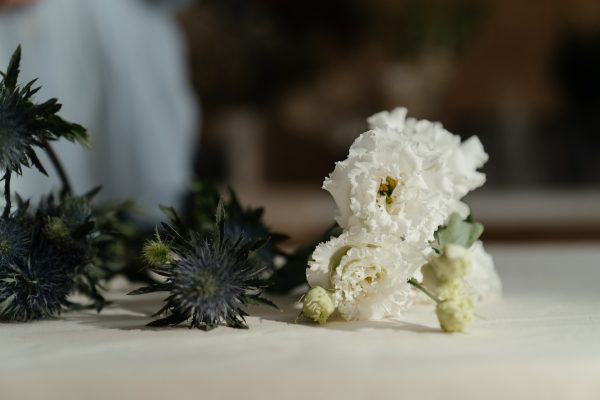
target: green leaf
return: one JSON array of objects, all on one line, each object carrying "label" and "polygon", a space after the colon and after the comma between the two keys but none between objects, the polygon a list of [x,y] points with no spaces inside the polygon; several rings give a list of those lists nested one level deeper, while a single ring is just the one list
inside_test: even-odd
[{"label": "green leaf", "polygon": [[449,244],[454,244],[462,246],[469,249],[473,244],[481,235],[484,229],[482,224],[475,222],[470,222],[468,220],[463,220],[461,216],[457,213],[453,213],[450,217],[446,226],[442,227],[435,234],[438,250]]}]

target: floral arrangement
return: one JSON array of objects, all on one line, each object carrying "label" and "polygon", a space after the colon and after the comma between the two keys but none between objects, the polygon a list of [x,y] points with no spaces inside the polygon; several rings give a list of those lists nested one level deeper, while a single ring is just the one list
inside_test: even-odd
[{"label": "floral arrangement", "polygon": [[[110,225],[112,211],[108,210],[100,215],[91,208],[91,201],[99,188],[81,196],[73,194],[66,173],[50,143],[62,138],[88,146],[88,135],[83,127],[66,121],[57,115],[61,106],[55,98],[39,104],[34,101],[34,96],[38,91],[33,81],[22,86],[18,84],[21,49],[17,48],[0,83],[0,168],[4,185],[4,210],[0,219],[0,320],[17,321],[28,321],[55,316],[64,310],[79,306],[68,299],[71,294],[77,292],[86,296],[92,301],[91,306],[101,311],[105,301],[99,292],[99,281],[103,264],[110,261],[107,243],[112,239]],[[34,204],[29,200],[25,201],[11,191],[11,177],[22,173],[23,168],[36,167],[43,175],[48,173],[36,155],[36,149],[45,151],[62,181],[62,190],[58,193],[50,193]],[[16,201],[13,207],[13,197]]]},{"label": "floral arrangement", "polygon": [[248,328],[244,318],[247,314],[242,307],[250,304],[271,306],[277,308],[275,304],[263,297],[261,291],[269,285],[262,274],[267,267],[261,261],[259,251],[266,241],[239,234],[241,229],[226,228],[236,225],[226,218],[224,205],[220,204],[217,208],[216,224],[206,231],[194,231],[184,223],[173,208],[162,207],[164,213],[169,217],[170,223],[163,223],[163,236],[157,231],[155,239],[148,241],[144,247],[143,255],[155,273],[167,279],[136,290],[129,294],[136,295],[154,292],[169,292],[164,305],[155,315],[168,314],[164,318],[151,322],[149,326],[177,325],[185,321],[190,321],[190,328],[209,330],[221,325],[237,328]]},{"label": "floral arrangement", "polygon": [[436,313],[443,331],[463,332],[473,317],[475,302],[488,300],[499,296],[501,286],[491,259],[478,239],[483,231],[482,225],[473,221],[468,206],[460,200],[485,182],[485,175],[478,171],[488,159],[479,138],[473,137],[463,142],[438,123],[406,117],[407,109],[398,108],[390,112],[381,112],[368,119],[370,129],[354,141],[345,160],[337,163],[333,172],[324,181],[323,188],[331,194],[337,206],[336,221],[343,230],[341,234],[317,245],[308,262],[306,276],[310,289],[303,297],[303,315],[319,323],[324,323],[335,313],[345,320],[375,320],[398,317],[419,298],[416,292],[422,292],[436,303]]},{"label": "floral arrangement", "polygon": [[[66,310],[91,306],[100,312],[105,303],[100,291],[100,282],[113,276],[128,256],[120,247],[136,243],[137,232],[118,214],[128,208],[128,203],[101,208],[91,204],[99,188],[81,196],[74,195],[66,172],[49,143],[63,138],[89,146],[87,131],[79,125],[65,121],[57,115],[61,107],[56,98],[37,105],[33,97],[39,90],[33,81],[25,85],[18,85],[21,50],[17,48],[0,83],[0,168],[3,172],[5,208],[0,219],[0,321],[30,321],[53,317]],[[146,241],[141,251],[152,272],[164,278],[158,281],[144,276],[148,285],[132,292],[136,294],[165,291],[169,293],[165,306],[155,314],[164,316],[148,325],[155,326],[176,325],[189,320],[190,327],[208,330],[221,325],[247,329],[245,306],[251,304],[276,306],[261,295],[267,284],[265,277],[273,272],[275,258],[280,252],[276,244],[286,237],[272,232],[262,222],[263,209],[243,208],[232,190],[228,201],[222,204],[218,191],[211,185],[196,183],[192,186],[190,206],[184,222],[172,207],[160,206],[171,222],[162,224],[162,232],[157,231],[154,238]],[[45,151],[62,180],[62,191],[42,197],[37,204],[23,200],[9,188],[13,174],[21,175],[23,167],[36,167],[43,175],[48,173],[36,155],[36,148]],[[92,301],[91,305],[74,304],[69,297],[76,292],[85,295]],[[127,276],[126,270],[117,271]]]},{"label": "floral arrangement", "polygon": [[[168,294],[150,326],[171,326],[187,323],[190,328],[209,330],[219,326],[246,328],[247,305],[277,306],[262,295],[267,290],[283,295],[307,280],[310,288],[302,299],[302,315],[321,324],[337,315],[346,320],[374,320],[399,317],[413,303],[434,300],[436,314],[444,332],[463,332],[474,316],[474,304],[500,297],[501,286],[492,261],[479,239],[484,227],[473,220],[462,197],[485,182],[485,175],[478,171],[489,158],[476,136],[464,142],[437,123],[407,118],[405,108],[379,113],[367,119],[371,129],[356,139],[346,160],[339,162],[322,187],[333,195],[337,207],[336,226],[327,232],[322,240],[288,255],[278,245],[287,237],[271,231],[263,222],[263,209],[243,207],[232,189],[224,202],[216,188],[205,182],[194,182],[183,214],[171,207],[160,206],[167,218],[149,237],[133,228],[122,215],[128,204],[100,208],[92,203],[98,188],[83,195],[74,194],[64,168],[50,143],[62,138],[88,146],[90,141],[84,128],[57,116],[61,106],[56,99],[35,103],[35,80],[22,86],[18,82],[21,51],[17,48],[0,83],[0,166],[4,188],[4,207],[0,220],[0,321],[29,321],[53,317],[76,307],[94,307],[99,313],[105,303],[99,283],[119,274],[146,284],[129,294],[138,295],[162,291]],[[63,183],[60,192],[47,194],[35,203],[11,191],[11,176],[21,174],[23,168],[35,168],[47,174],[35,150],[45,151]],[[129,248],[146,262],[145,274],[128,274]],[[75,304],[70,296],[76,292],[88,297],[88,304]]]}]

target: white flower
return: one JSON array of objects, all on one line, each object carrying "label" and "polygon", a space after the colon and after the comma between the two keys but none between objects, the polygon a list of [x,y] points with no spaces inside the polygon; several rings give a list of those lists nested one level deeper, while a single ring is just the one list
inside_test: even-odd
[{"label": "white flower", "polygon": [[491,302],[499,300],[502,294],[502,287],[500,279],[495,269],[494,262],[492,258],[485,250],[481,241],[477,241],[469,248],[471,259],[471,269],[465,279],[468,288],[475,295],[475,299],[479,302]]},{"label": "white flower", "polygon": [[484,182],[485,176],[476,170],[488,158],[476,137],[462,144],[459,137],[448,132],[438,123],[406,118],[406,109],[397,109],[390,112],[379,113],[369,119],[372,130],[360,135],[351,146],[347,160],[337,163],[333,173],[324,181],[323,188],[331,193],[337,205],[336,220],[342,228],[363,227],[369,231],[395,235],[415,243],[431,241],[435,231],[453,211],[468,212],[468,208],[459,201],[466,193]]},{"label": "white flower", "polygon": [[440,123],[406,117],[407,112],[406,108],[396,108],[390,112],[384,111],[374,115],[367,119],[371,129],[378,128],[393,131],[400,135],[408,136],[420,142],[423,146],[428,147],[435,156],[442,158],[451,171],[456,199],[460,199],[470,191],[484,184],[486,176],[476,170],[486,163],[488,158],[479,139],[474,136],[461,143],[460,138],[446,130]]},{"label": "white flower", "polygon": [[420,152],[419,144],[413,140],[402,139],[385,131],[378,130],[364,133],[355,142],[347,159],[336,164],[335,170],[325,181],[323,187],[332,194],[337,206],[336,220],[341,227],[346,228],[362,227],[372,232],[380,232],[398,236],[412,242],[422,242],[432,240],[434,231],[447,219],[452,201],[452,184],[446,177],[446,173],[436,161],[426,159]]},{"label": "white flower", "polygon": [[410,287],[406,282],[423,262],[423,254],[411,245],[394,237],[370,234],[365,231],[346,231],[340,236],[318,245],[313,254],[307,270],[307,280],[311,287],[320,286],[327,289],[332,289],[339,313],[345,320],[376,320],[388,317],[398,317],[410,304]]}]

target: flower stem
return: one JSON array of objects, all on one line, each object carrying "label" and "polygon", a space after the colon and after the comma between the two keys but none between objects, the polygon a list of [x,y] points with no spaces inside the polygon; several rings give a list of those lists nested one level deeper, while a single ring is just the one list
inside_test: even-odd
[{"label": "flower stem", "polygon": [[439,304],[441,300],[435,296],[421,284],[416,280],[412,278],[408,280],[408,283],[416,288],[422,292],[435,302]]},{"label": "flower stem", "polygon": [[7,218],[9,216],[11,208],[10,182],[11,180],[11,171],[7,170],[4,176],[5,186],[5,194],[4,192],[5,200],[5,207],[3,213],[3,218]]},{"label": "flower stem", "polygon": [[44,148],[49,158],[60,178],[63,187],[62,192],[64,194],[72,194],[72,188],[70,182],[63,166],[57,155],[52,147],[48,141],[44,141]]}]

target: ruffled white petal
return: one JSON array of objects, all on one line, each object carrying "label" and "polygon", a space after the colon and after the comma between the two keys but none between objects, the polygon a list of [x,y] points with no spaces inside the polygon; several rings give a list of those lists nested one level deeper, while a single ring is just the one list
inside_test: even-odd
[{"label": "ruffled white petal", "polygon": [[471,259],[471,269],[466,278],[467,285],[474,293],[478,302],[493,302],[499,300],[502,294],[502,286],[501,281],[496,271],[492,257],[486,252],[481,241],[476,241],[470,249]]}]

